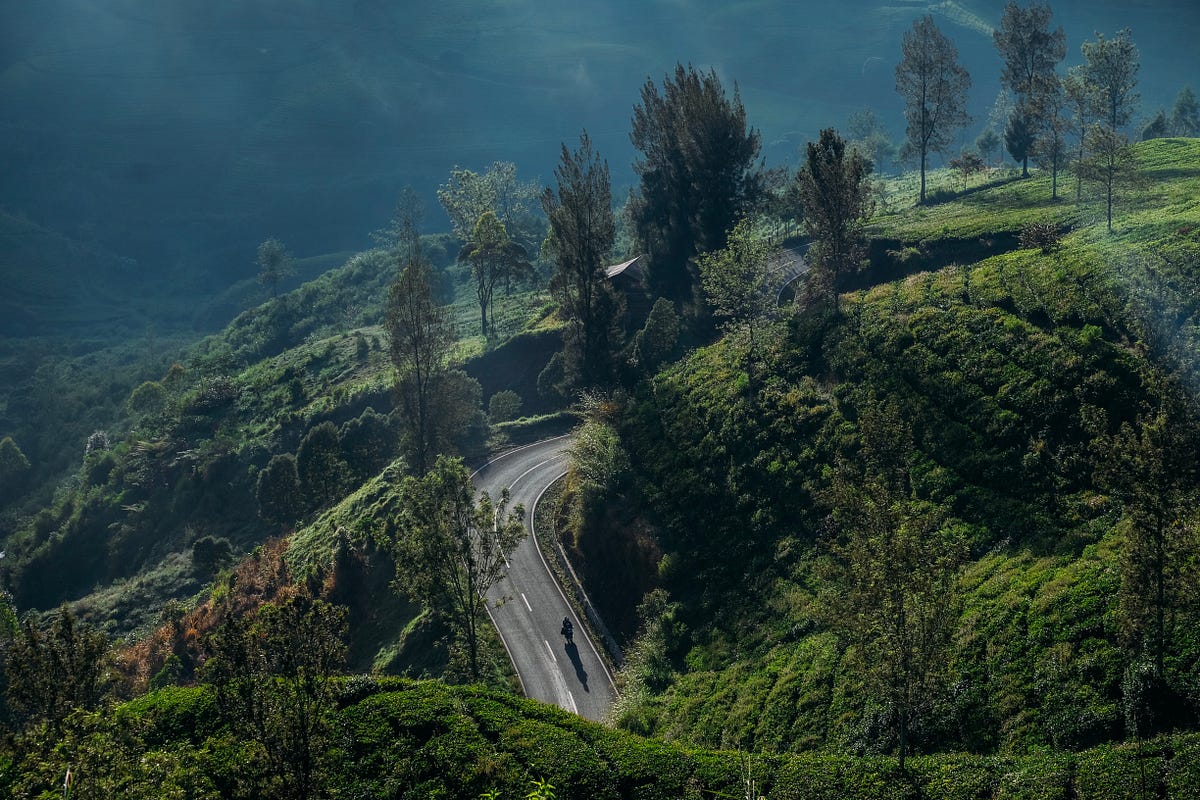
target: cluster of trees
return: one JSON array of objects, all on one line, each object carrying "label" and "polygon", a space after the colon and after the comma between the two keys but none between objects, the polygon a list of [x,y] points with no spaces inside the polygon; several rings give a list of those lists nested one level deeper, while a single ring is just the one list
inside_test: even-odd
[{"label": "cluster of trees", "polygon": [[[1132,173],[1132,155],[1122,129],[1130,120],[1137,103],[1136,82],[1139,59],[1128,28],[1109,40],[1098,33],[1095,41],[1082,44],[1084,63],[1062,76],[1056,71],[1066,55],[1065,35],[1061,27],[1051,30],[1051,6],[1035,2],[1024,8],[1009,0],[992,39],[1004,63],[1001,79],[1005,91],[1013,99],[1003,123],[1003,145],[1028,178],[1031,159],[1052,171],[1052,197],[1058,197],[1058,175],[1071,157],[1067,138],[1073,130],[1079,139],[1073,154],[1079,193],[1084,179],[1101,184],[1107,201],[1110,230],[1112,199]],[[946,152],[956,131],[971,121],[964,108],[971,78],[958,62],[957,49],[939,30],[930,15],[917,21],[903,39],[901,60],[896,69],[896,88],[907,104],[905,151],[918,162],[921,176],[920,203],[927,200],[925,173],[929,154]],[[975,142],[981,155],[963,153],[951,163],[965,177],[978,171],[1001,139],[990,127]],[[1180,120],[1187,117],[1187,111],[1179,111]]]},{"label": "cluster of trees", "polygon": [[[1003,62],[1002,93],[990,126],[975,140],[976,151],[965,151],[949,162],[965,179],[984,169],[993,152],[1002,145],[1028,178],[1030,160],[1051,172],[1052,197],[1058,199],[1059,173],[1069,168],[1076,176],[1076,198],[1081,200],[1083,183],[1095,183],[1105,201],[1108,226],[1111,232],[1114,200],[1135,181],[1135,162],[1126,131],[1138,106],[1137,77],[1140,57],[1128,28],[1107,39],[1101,32],[1081,46],[1083,63],[1062,75],[1058,70],[1066,54],[1066,37],[1061,26],[1051,29],[1052,9],[1035,0],[1025,8],[1009,0],[992,39]],[[901,60],[896,69],[896,89],[905,101],[906,133],[901,155],[917,162],[921,177],[919,202],[927,202],[925,175],[930,154],[946,153],[956,131],[971,121],[965,110],[970,77],[958,62],[957,49],[928,16],[917,21],[903,39]],[[1162,109],[1142,132],[1142,138],[1200,135],[1200,106],[1189,86],[1181,90],[1170,115]],[[882,143],[864,124],[868,119],[856,119],[856,133],[851,137],[866,153],[878,150]]]},{"label": "cluster of trees", "polygon": [[386,416],[368,408],[359,416],[339,426],[328,420],[315,424],[304,435],[295,455],[288,453],[276,454],[258,474],[256,490],[260,516],[269,522],[288,527],[307,512],[323,508],[339,500],[350,490],[375,474],[395,457],[399,435],[393,415]]},{"label": "cluster of trees", "polygon": [[[494,333],[494,326],[489,323],[489,312],[497,285],[526,282],[536,277],[530,257],[540,239],[545,224],[534,215],[539,190],[535,183],[518,181],[515,166],[512,162],[495,162],[483,175],[460,167],[453,170],[447,183],[439,188],[437,194],[440,203],[451,221],[453,232],[463,244],[458,260],[470,266],[469,276],[480,310],[481,333],[486,337]],[[403,235],[411,242],[416,227]]]}]

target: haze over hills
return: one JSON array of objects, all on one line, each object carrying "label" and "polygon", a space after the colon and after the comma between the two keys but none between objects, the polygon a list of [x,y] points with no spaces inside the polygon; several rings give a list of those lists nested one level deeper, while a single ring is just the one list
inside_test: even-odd
[{"label": "haze over hills", "polygon": [[[931,12],[956,43],[974,80],[969,107],[977,120],[962,136],[972,142],[998,92],[999,60],[989,37],[1003,4],[979,0],[806,2],[614,2],[579,6],[539,0],[518,3],[456,2],[428,4],[215,1],[206,4],[80,3],[52,0],[35,4],[8,2],[0,44],[0,205],[68,238],[92,241],[191,292],[206,293],[252,273],[253,247],[268,236],[280,237],[300,256],[360,248],[386,220],[402,186],[413,185],[430,203],[429,229],[447,228],[432,192],[456,163],[479,170],[498,159],[515,161],[524,178],[548,181],[560,146],[586,128],[612,166],[617,189],[633,182],[630,111],[647,76],[657,80],[678,61],[715,69],[726,84],[739,83],[751,123],[761,129],[768,163],[793,165],[804,142],[863,106],[873,107],[898,136],[902,127],[893,74],[901,34],[918,15]],[[1067,1],[1053,7],[1068,36],[1068,65],[1078,62],[1081,40],[1130,25],[1142,54],[1142,114],[1168,103],[1200,66],[1196,42],[1200,11],[1190,0],[1130,3]]]}]

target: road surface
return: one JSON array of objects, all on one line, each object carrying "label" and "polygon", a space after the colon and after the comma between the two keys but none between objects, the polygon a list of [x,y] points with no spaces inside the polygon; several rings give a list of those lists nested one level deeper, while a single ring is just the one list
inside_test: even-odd
[{"label": "road surface", "polygon": [[808,265],[803,254],[799,249],[789,248],[781,251],[780,259],[777,265],[780,275],[776,297],[776,303],[782,302],[784,292],[790,286],[802,275],[808,271]]},{"label": "road surface", "polygon": [[[611,676],[544,560],[531,534],[510,556],[507,575],[488,594],[490,614],[514,664],[526,696],[562,707],[591,720],[603,720],[616,695]],[[527,529],[532,530],[533,510],[538,498],[565,470],[569,437],[559,437],[512,450],[492,460],[473,474],[475,485],[497,499],[504,488],[509,488],[512,508],[519,503],[526,508]],[[563,617],[573,620],[575,640],[569,645],[560,633]]]}]

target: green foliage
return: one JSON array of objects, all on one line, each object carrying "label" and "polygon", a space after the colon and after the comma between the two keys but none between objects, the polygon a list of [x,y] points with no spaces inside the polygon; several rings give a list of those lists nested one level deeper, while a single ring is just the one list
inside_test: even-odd
[{"label": "green foliage", "polygon": [[766,322],[777,307],[779,248],[756,235],[750,220],[741,220],[729,233],[726,247],[700,256],[698,260],[701,287],[716,316],[723,319],[725,330],[748,329],[752,331]]},{"label": "green foliage", "polygon": [[639,177],[639,189],[629,205],[640,247],[649,257],[648,279],[652,292],[678,302],[692,301],[693,281],[688,271],[688,260],[699,254],[724,248],[727,234],[762,193],[762,178],[755,164],[762,143],[758,132],[747,127],[746,113],[736,89],[732,98],[728,97],[715,71],[704,73],[678,63],[672,75],[664,77],[662,90],[649,78],[641,89],[641,101],[634,109],[632,143],[643,155],[633,166]]},{"label": "green foliage", "polygon": [[311,427],[301,441],[296,457],[296,468],[300,491],[305,505],[311,508],[323,507],[341,498],[348,487],[351,478],[349,466],[343,457],[337,428],[332,422],[326,421]]},{"label": "green foliage", "polygon": [[396,371],[395,390],[403,409],[408,449],[412,462],[419,474],[425,471],[437,450],[437,412],[441,405],[435,402],[437,384],[443,375],[453,339],[452,331],[445,310],[434,302],[430,281],[430,269],[418,255],[405,266],[389,289],[385,327],[389,338],[391,361]]},{"label": "green foliage", "polygon": [[572,153],[563,145],[560,163],[556,169],[557,191],[547,188],[542,197],[542,204],[550,223],[556,270],[551,279],[550,290],[567,325],[564,341],[564,368],[571,388],[584,389],[607,385],[611,381],[613,356],[620,340],[618,300],[603,270],[616,236],[616,223],[612,210],[609,168],[592,149],[590,138],[584,132],[578,150]]},{"label": "green foliage", "polygon": [[271,237],[260,244],[257,250],[257,263],[259,268],[258,282],[265,287],[269,288],[272,298],[277,297],[279,284],[296,273],[290,256],[286,251],[283,243]]},{"label": "green foliage", "polygon": [[569,524],[577,539],[582,538],[594,527],[607,502],[614,496],[628,470],[629,461],[616,430],[603,419],[600,409],[596,408],[583,425],[576,430],[574,441],[570,449],[570,465],[568,473],[568,483],[572,490],[569,494]]},{"label": "green foliage", "polygon": [[1097,31],[1095,41],[1082,43],[1081,50],[1084,60],[1080,75],[1091,96],[1099,117],[1110,132],[1115,133],[1129,122],[1140,96],[1135,90],[1140,63],[1138,50],[1132,41],[1130,28],[1121,30],[1110,40]]},{"label": "green foliage", "polygon": [[264,519],[281,524],[287,524],[295,520],[303,508],[301,492],[295,458],[291,454],[275,455],[258,476],[256,494],[260,514]]},{"label": "green foliage", "polygon": [[532,271],[525,248],[511,240],[505,227],[494,212],[487,210],[479,217],[474,226],[470,237],[460,255],[460,260],[470,263],[471,275],[480,312],[480,326],[482,335],[487,337],[495,333],[488,317],[496,287],[500,282],[520,282],[529,278]]},{"label": "green foliage", "polygon": [[1170,124],[1170,131],[1172,136],[1193,137],[1200,136],[1200,104],[1190,86],[1185,86],[1179,93],[1173,105]]},{"label": "green foliage", "polygon": [[[934,800],[977,800],[982,797],[1028,800],[1079,798],[1142,797],[1143,774],[1149,797],[1160,784],[1170,797],[1185,797],[1200,766],[1196,735],[1161,738],[1137,746],[1103,747],[1068,756],[1037,754],[1001,757],[954,755],[916,757],[902,773],[894,759],[827,754],[747,756],[730,750],[709,751],[642,738],[581,720],[559,709],[473,687],[450,687],[438,682],[345,679],[337,688],[341,701],[328,720],[340,732],[336,742],[326,739],[320,748],[323,768],[311,787],[318,796],[421,798],[432,797],[584,797],[600,799],[674,800],[681,797],[742,796],[750,781],[763,797],[802,800],[872,800],[918,796]],[[275,797],[284,786],[270,783],[262,769],[266,756],[247,725],[224,726],[212,688],[163,689],[122,705],[113,715],[78,715],[56,740],[18,752],[7,768],[0,761],[0,786],[13,798],[59,797],[68,767],[72,770],[72,797],[236,798]]]},{"label": "green foliage", "polygon": [[467,650],[468,678],[478,681],[482,673],[479,655],[480,630],[486,610],[486,593],[504,577],[505,559],[525,535],[522,506],[507,514],[507,491],[494,506],[486,491],[477,499],[467,471],[460,460],[441,457],[425,477],[407,479],[400,489],[400,530],[394,545],[398,584],[402,590],[441,613],[455,629]]},{"label": "green foliage", "polygon": [[869,179],[869,166],[855,150],[846,151],[846,142],[832,128],[821,131],[819,142],[809,142],[806,148],[807,160],[798,175],[799,190],[804,212],[805,225],[813,240],[808,252],[812,267],[805,289],[806,293],[826,301],[832,301],[835,311],[839,306],[839,283],[861,267],[864,255],[863,224],[873,213],[874,207]]},{"label": "green foliage", "polygon": [[1170,135],[1169,128],[1169,123],[1165,111],[1160,108],[1154,118],[1142,128],[1139,138],[1142,142],[1158,138],[1164,138]]},{"label": "green foliage", "polygon": [[900,769],[904,769],[911,730],[916,730],[945,692],[951,633],[959,611],[956,575],[967,554],[963,526],[949,523],[942,508],[926,499],[912,432],[895,403],[869,401],[857,411],[861,440],[855,467],[843,461],[836,465],[828,503],[832,510],[832,529],[824,544],[830,557],[821,571],[828,582],[824,606],[831,625],[854,650],[850,663],[857,663],[874,698],[890,711],[890,727],[897,737]]},{"label": "green foliage", "polygon": [[64,608],[50,616],[43,631],[34,618],[27,617],[8,649],[6,664],[8,705],[25,726],[43,722],[52,733],[59,730],[71,713],[78,710],[94,710],[105,700],[111,680],[108,639],[102,633],[78,621],[70,610]]},{"label": "green foliage", "polygon": [[16,496],[16,489],[22,481],[30,467],[29,461],[10,436],[6,436],[0,442],[0,488],[0,503],[9,500]]},{"label": "green foliage", "polygon": [[318,795],[327,768],[329,727],[335,701],[333,674],[344,662],[345,610],[297,593],[278,604],[263,604],[254,619],[231,617],[212,635],[209,645],[211,656],[205,665],[204,676],[215,688],[217,705],[226,724],[242,731],[241,736],[261,747],[265,760],[265,774],[256,780],[259,796],[304,799]]},{"label": "green foliage", "polygon": [[207,578],[212,576],[220,569],[228,564],[233,558],[233,551],[232,546],[228,539],[208,535],[198,538],[192,545],[192,558],[194,567],[198,573]]},{"label": "green foliage", "polygon": [[475,225],[481,216],[490,211],[519,241],[526,249],[542,238],[545,223],[534,218],[531,213],[536,207],[540,188],[536,182],[521,183],[516,177],[517,167],[511,162],[495,162],[482,174],[458,167],[452,170],[447,183],[440,186],[437,192],[438,200],[449,217],[454,233],[462,243],[471,242]]},{"label": "green foliage", "polygon": [[896,145],[891,139],[883,120],[869,107],[849,114],[846,126],[846,135],[852,148],[858,151],[866,159],[871,172],[882,173],[894,159],[897,153]]},{"label": "green foliage", "polygon": [[676,356],[680,332],[680,320],[673,303],[665,298],[657,298],[642,328],[635,336],[632,347],[633,356],[643,371],[653,374],[661,364]]},{"label": "green foliage", "polygon": [[958,62],[957,48],[935,25],[932,16],[926,15],[913,23],[912,29],[904,34],[901,60],[896,69],[896,89],[905,102],[906,136],[905,151],[918,159],[920,173],[919,203],[926,203],[926,171],[929,154],[944,152],[951,142],[954,131],[964,126],[970,119],[965,109],[967,91],[971,84],[970,76]]},{"label": "green foliage", "polygon": [[488,411],[489,420],[493,423],[509,421],[515,419],[519,416],[522,402],[520,395],[511,390],[504,390],[493,395],[489,400]]},{"label": "green foliage", "polygon": [[1023,108],[1018,108],[1010,118],[1004,132],[1005,147],[1013,160],[1022,164],[1022,177],[1028,177],[1028,162],[1035,143],[1035,135],[1034,122],[1030,115]]},{"label": "green foliage", "polygon": [[130,394],[126,404],[130,412],[138,416],[144,416],[156,414],[162,410],[167,398],[166,390],[159,381],[145,381]]},{"label": "green foliage", "polygon": [[376,474],[391,462],[397,450],[398,432],[392,418],[379,413],[368,407],[361,415],[344,423],[339,430],[339,442],[343,457],[352,474],[352,483],[360,484]]},{"label": "green foliage", "polygon": [[1113,217],[1114,205],[1121,196],[1140,183],[1141,177],[1134,152],[1126,137],[1108,128],[1094,125],[1086,137],[1088,155],[1074,166],[1084,182],[1098,185],[1106,203],[1107,222],[1109,234],[1113,232]]}]

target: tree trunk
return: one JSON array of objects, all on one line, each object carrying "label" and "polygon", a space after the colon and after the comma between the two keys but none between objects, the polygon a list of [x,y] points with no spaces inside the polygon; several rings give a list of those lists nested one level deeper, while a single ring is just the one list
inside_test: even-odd
[{"label": "tree trunk", "polygon": [[1164,538],[1165,534],[1163,522],[1160,517],[1156,524],[1155,537],[1155,560],[1154,564],[1156,587],[1155,652],[1155,667],[1157,676],[1161,681],[1164,676],[1165,626],[1164,622],[1165,600],[1165,547]]},{"label": "tree trunk", "polygon": [[479,681],[478,654],[478,650],[476,618],[473,612],[468,616],[468,644],[470,655],[471,672],[473,681]]},{"label": "tree trunk", "polygon": [[1079,203],[1082,198],[1082,173],[1080,168],[1084,157],[1084,141],[1081,133],[1079,150],[1076,162],[1077,166],[1076,173],[1076,202]]},{"label": "tree trunk", "polygon": [[1113,232],[1112,217],[1114,187],[1112,181],[1110,180],[1107,185],[1107,229],[1110,234]]},{"label": "tree trunk", "polygon": [[1028,167],[1028,155],[1025,155],[1023,159],[1022,170],[1023,168],[1022,178],[1029,178]]},{"label": "tree trunk", "polygon": [[926,186],[926,173],[927,163],[926,154],[922,151],[920,169],[920,195],[919,199],[921,204],[925,204],[927,195]]}]

